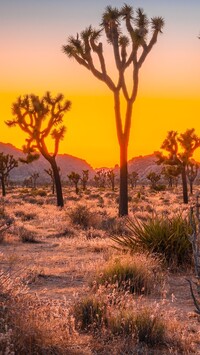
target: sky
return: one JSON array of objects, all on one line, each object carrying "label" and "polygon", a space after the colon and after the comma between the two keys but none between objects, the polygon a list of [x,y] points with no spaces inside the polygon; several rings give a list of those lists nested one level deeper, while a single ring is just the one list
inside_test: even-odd
[{"label": "sky", "polygon": [[[102,0],[98,1],[88,0],[0,0],[0,104],[0,141],[13,144],[20,149],[24,143],[26,136],[19,128],[8,128],[5,124],[5,120],[12,119],[11,106],[18,96],[33,93],[42,96],[48,89],[52,94],[63,93],[72,103],[71,109],[63,118],[68,131],[60,145],[59,153],[72,155],[84,159],[94,167],[112,167],[119,163],[119,147],[115,128],[114,107],[112,92],[86,69],[74,60],[67,57],[62,51],[62,45],[66,44],[68,37],[82,31],[91,24],[94,28],[98,28],[101,21],[101,17],[107,5],[122,7],[125,1]],[[182,133],[189,128],[195,128],[196,132],[200,137],[200,40],[198,36],[200,32],[200,0],[138,0],[126,2],[135,8],[142,7],[150,19],[155,16],[162,16],[165,20],[165,27],[156,44],[146,59],[140,71],[139,89],[133,111],[131,131],[129,146],[129,159],[141,155],[146,155],[158,151],[169,130],[174,130]],[[105,56],[112,75],[116,77],[113,71],[112,52],[102,37],[105,48]],[[200,148],[196,154],[196,159],[200,161]],[[51,144],[49,140],[49,148],[51,151]]]}]

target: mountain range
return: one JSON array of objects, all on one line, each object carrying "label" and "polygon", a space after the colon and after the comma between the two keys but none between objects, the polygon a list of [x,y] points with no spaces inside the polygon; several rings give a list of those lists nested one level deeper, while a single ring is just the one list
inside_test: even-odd
[{"label": "mountain range", "polygon": [[[46,183],[50,181],[49,176],[45,173],[44,169],[48,169],[50,166],[47,160],[46,161],[41,155],[40,158],[30,164],[19,163],[18,167],[13,169],[10,173],[10,180],[17,182],[23,182],[27,178],[31,176],[34,172],[38,172],[39,174],[38,182]],[[80,174],[82,173],[82,170],[89,170],[89,175],[91,179],[93,177],[97,169],[93,169],[89,163],[82,159],[66,154],[58,154],[56,158],[57,163],[60,168],[62,180],[67,181],[67,175],[74,171]],[[134,171],[138,172],[139,176],[141,182],[145,181],[147,174],[151,171],[160,172],[160,167],[156,163],[156,158],[154,154],[151,155],[135,157],[128,161],[128,166],[129,172]],[[9,143],[0,143],[0,152],[7,154],[13,155],[14,159],[24,158],[23,152]],[[119,171],[119,168],[116,166],[114,170],[117,175]]]}]

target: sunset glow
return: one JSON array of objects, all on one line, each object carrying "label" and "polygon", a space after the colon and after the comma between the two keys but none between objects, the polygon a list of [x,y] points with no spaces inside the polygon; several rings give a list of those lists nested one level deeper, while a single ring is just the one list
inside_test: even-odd
[{"label": "sunset glow", "polygon": [[[96,4],[90,0],[83,1],[77,0],[69,3],[63,0],[48,0],[38,1],[12,0],[7,2],[0,0],[1,53],[0,60],[1,75],[0,94],[0,124],[1,134],[0,141],[13,144],[20,149],[24,143],[24,134],[17,128],[10,129],[5,125],[4,121],[12,118],[11,106],[18,96],[31,93],[42,95],[48,90],[55,94],[62,92],[68,100],[72,101],[71,111],[65,115],[64,121],[67,128],[65,139],[61,142],[59,153],[73,155],[86,160],[94,167],[113,166],[119,163],[119,152],[115,124],[112,93],[86,69],[64,55],[61,49],[68,36],[75,35],[91,24],[96,28],[101,21],[101,15],[107,5],[121,7],[124,1],[102,1]],[[129,2],[134,8],[142,7],[150,18],[154,16],[162,16],[165,20],[165,26],[163,32],[159,37],[157,43],[141,68],[138,97],[134,106],[129,147],[129,158],[140,155],[150,154],[158,150],[168,131],[173,130],[183,132],[188,128],[194,127],[198,135],[200,135],[200,42],[197,38],[200,30],[200,0],[160,2],[155,0],[138,0],[133,3]],[[112,69],[112,54],[106,46],[106,54],[109,65]],[[200,161],[200,149],[196,155],[196,159]]]}]

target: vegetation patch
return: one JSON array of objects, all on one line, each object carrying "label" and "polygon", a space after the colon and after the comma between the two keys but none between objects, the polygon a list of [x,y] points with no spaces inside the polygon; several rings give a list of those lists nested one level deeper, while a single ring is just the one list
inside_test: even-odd
[{"label": "vegetation patch", "polygon": [[149,294],[158,289],[162,286],[163,276],[161,269],[160,263],[158,260],[154,259],[149,256],[140,254],[132,256],[126,255],[127,256],[122,256],[109,263],[107,267],[103,270],[101,274],[96,277],[95,283],[97,286],[102,285],[107,285],[114,284],[118,290],[123,291],[128,291],[135,294]]},{"label": "vegetation patch", "polygon": [[147,251],[157,255],[161,255],[164,259],[168,266],[187,266],[192,264],[192,248],[189,239],[189,235],[191,232],[191,228],[188,220],[179,214],[170,218],[165,216],[156,216],[145,221],[134,218],[135,219],[127,219],[127,226],[132,234],[131,235],[117,236],[111,236],[111,239],[118,243],[123,248],[129,249],[133,252],[140,250]]}]

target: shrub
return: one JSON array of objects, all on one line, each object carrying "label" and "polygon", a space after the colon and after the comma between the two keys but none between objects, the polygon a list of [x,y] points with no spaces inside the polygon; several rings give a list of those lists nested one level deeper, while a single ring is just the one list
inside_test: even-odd
[{"label": "shrub", "polygon": [[139,255],[121,257],[120,259],[117,259],[112,262],[103,270],[101,274],[97,276],[95,282],[96,286],[103,285],[115,284],[118,290],[122,291],[123,290],[138,294],[150,294],[156,287],[157,289],[161,286],[162,276],[161,269],[159,261],[149,256],[143,255]]},{"label": "shrub", "polygon": [[136,335],[138,339],[139,342],[143,342],[147,344],[148,345],[152,346],[160,344],[163,344],[165,340],[166,329],[166,325],[164,321],[158,313],[152,312],[152,309],[148,308],[144,308],[137,313],[135,317],[134,323]]},{"label": "shrub", "polygon": [[108,318],[108,327],[113,334],[127,336],[131,335],[139,341],[146,344],[152,346],[165,343],[167,330],[166,326],[166,322],[159,313],[151,308],[146,306],[145,308],[141,308],[141,307],[137,310],[122,310],[113,315],[111,314]]},{"label": "shrub", "polygon": [[18,228],[18,235],[22,242],[25,243],[38,243],[38,241],[36,239],[36,234],[34,232],[27,229],[22,226]]},{"label": "shrub", "polygon": [[74,310],[74,314],[75,318],[76,326],[82,330],[94,329],[99,328],[102,326],[105,321],[105,305],[102,301],[97,301],[94,296],[89,296],[76,304],[75,303]]},{"label": "shrub", "polygon": [[46,197],[47,196],[47,192],[45,190],[39,189],[35,189],[31,191],[31,195],[34,196]]},{"label": "shrub", "polygon": [[142,221],[135,218],[133,219],[127,219],[127,226],[133,235],[115,236],[111,236],[111,239],[118,243],[122,247],[134,251],[141,250],[162,255],[167,264],[167,265],[180,266],[191,264],[192,260],[192,251],[191,244],[188,237],[191,231],[191,228],[188,220],[180,215],[176,215],[171,218],[162,216],[163,217],[155,216],[154,218],[150,218],[146,221]]},{"label": "shrub", "polygon": [[124,218],[106,217],[107,218],[103,219],[101,225],[102,225],[102,229],[106,231],[111,235],[123,235],[128,233],[128,230],[125,225],[125,221]]},{"label": "shrub", "polygon": [[98,222],[96,217],[95,217],[94,213],[91,212],[88,207],[84,205],[78,204],[69,214],[69,216],[74,224],[76,224],[80,226],[85,229],[87,229],[93,226],[96,226],[97,221]]},{"label": "shrub", "polygon": [[20,217],[22,221],[28,221],[33,220],[36,216],[36,214],[34,213],[25,213],[24,211],[20,210],[18,211],[16,211],[15,214],[16,217]]}]

